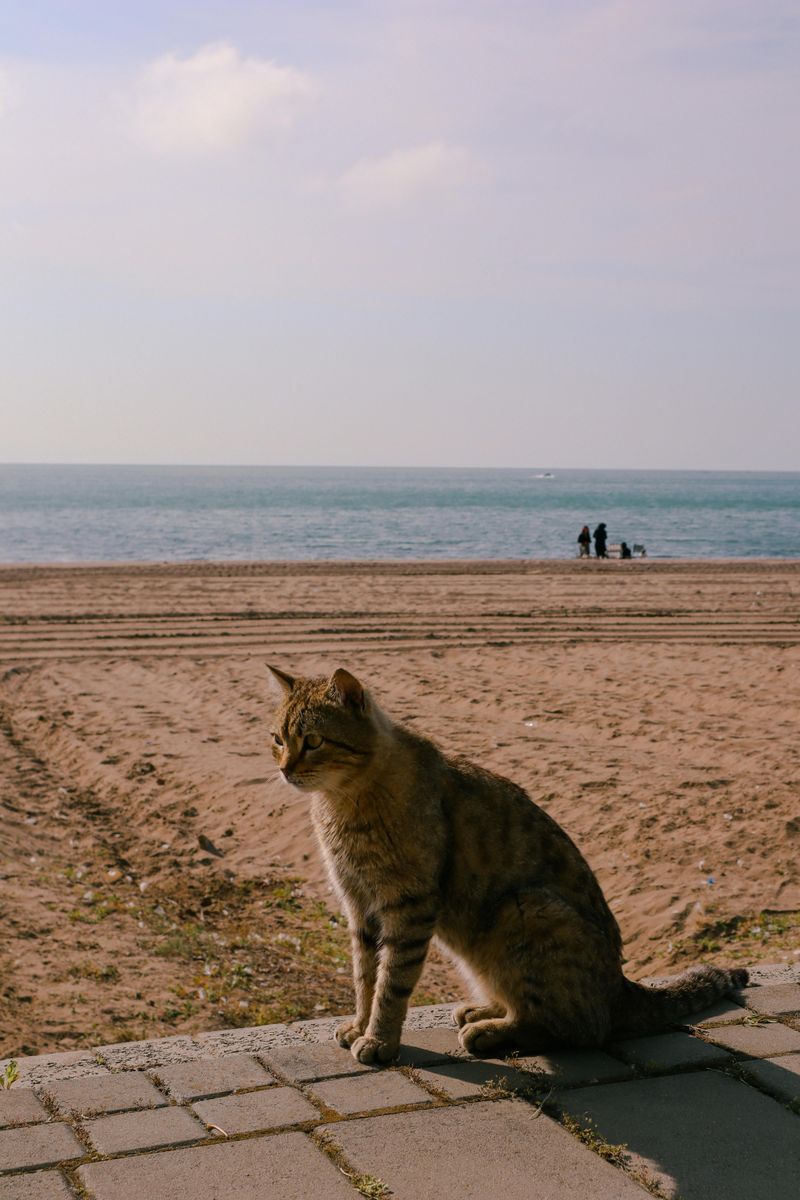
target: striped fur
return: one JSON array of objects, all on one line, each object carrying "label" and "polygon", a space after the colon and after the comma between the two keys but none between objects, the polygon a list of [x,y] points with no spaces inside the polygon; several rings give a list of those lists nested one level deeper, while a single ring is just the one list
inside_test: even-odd
[{"label": "striped fur", "polygon": [[312,819],[330,876],[349,920],[356,1001],[355,1018],[337,1029],[337,1037],[360,1062],[389,1061],[396,1056],[407,1007],[434,936],[477,980],[482,997],[455,1010],[462,1046],[471,1053],[488,1054],[504,1049],[536,1050],[554,1042],[594,1047],[621,1033],[659,1029],[746,983],[746,972],[701,966],[661,988],[646,988],[627,980],[622,973],[620,931],[590,868],[568,835],[514,783],[465,761],[446,756],[435,744],[392,721],[351,674],[339,668],[330,679],[296,679],[271,667],[283,695],[273,726],[273,755],[285,781],[311,795]]}]

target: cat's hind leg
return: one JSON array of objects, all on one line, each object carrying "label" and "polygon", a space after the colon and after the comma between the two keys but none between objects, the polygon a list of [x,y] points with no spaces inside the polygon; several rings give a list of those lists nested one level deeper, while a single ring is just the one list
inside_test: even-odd
[{"label": "cat's hind leg", "polygon": [[494,1054],[499,1051],[508,1052],[514,1051],[526,1054],[542,1054],[557,1048],[560,1044],[542,1024],[507,1016],[502,1019],[487,1019],[465,1024],[459,1034],[459,1042],[465,1051],[478,1057]]},{"label": "cat's hind leg", "polygon": [[493,1054],[501,1047],[524,1049],[543,1040],[584,1047],[603,1045],[611,1030],[610,1002],[620,970],[616,946],[604,930],[591,923],[556,894],[541,890],[519,896],[496,913],[492,938],[477,945],[471,967],[481,976],[490,995],[500,996],[508,1008],[504,1017],[469,1022],[460,1030],[459,1039],[464,1050],[477,1055]]},{"label": "cat's hind leg", "polygon": [[498,1001],[485,1005],[473,1001],[457,1006],[453,1012],[453,1019],[460,1029],[467,1024],[480,1021],[484,1021],[493,1018],[502,1018],[506,1016],[507,1010],[505,1005]]},{"label": "cat's hind leg", "polygon": [[523,1026],[510,1012],[499,1018],[495,1017],[471,1021],[462,1027],[459,1034],[459,1042],[465,1051],[480,1058],[494,1053],[501,1049],[520,1049],[522,1032],[529,1032],[528,1026]]}]

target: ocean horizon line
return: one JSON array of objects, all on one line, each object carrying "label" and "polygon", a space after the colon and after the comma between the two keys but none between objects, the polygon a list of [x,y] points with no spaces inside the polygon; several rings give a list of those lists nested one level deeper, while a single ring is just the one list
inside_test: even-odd
[{"label": "ocean horizon line", "polygon": [[616,466],[584,467],[546,463],[516,466],[421,464],[354,464],[231,462],[182,462],[118,461],[0,461],[0,469],[21,467],[32,468],[163,469],[169,470],[198,469],[221,470],[276,470],[375,471],[518,472],[540,472],[660,474],[675,474],[698,475],[709,474],[740,475],[800,475],[800,468],[746,467],[678,467]]}]

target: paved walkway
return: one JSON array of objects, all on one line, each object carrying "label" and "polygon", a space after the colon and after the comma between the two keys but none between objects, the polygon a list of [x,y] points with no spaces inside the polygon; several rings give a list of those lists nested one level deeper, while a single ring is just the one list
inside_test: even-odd
[{"label": "paved walkway", "polygon": [[688,1029],[617,1043],[603,1052],[572,1052],[506,1061],[468,1059],[459,1050],[448,1006],[412,1009],[398,1066],[380,1071],[361,1066],[331,1041],[332,1020],[176,1037],[19,1060],[20,1080],[0,1095],[0,1200],[296,1200],[394,1196],[404,1200],[532,1200],[636,1200],[650,1193],[687,1200],[797,1200],[800,1195],[800,965],[753,969],[753,987],[695,1018]]}]

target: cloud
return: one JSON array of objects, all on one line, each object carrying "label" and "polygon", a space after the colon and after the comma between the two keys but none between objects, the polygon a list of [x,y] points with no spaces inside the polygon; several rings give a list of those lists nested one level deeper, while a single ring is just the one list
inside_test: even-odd
[{"label": "cloud", "polygon": [[313,86],[309,76],[295,68],[279,66],[275,62],[243,57],[235,47],[226,42],[204,45],[194,55],[185,58],[169,53],[151,62],[140,75],[130,100],[132,129],[136,139],[148,149],[162,153],[178,152],[193,155],[211,154],[237,147],[265,128],[287,127],[299,104],[313,93]]},{"label": "cloud", "polygon": [[437,141],[405,149],[397,150],[381,157],[360,159],[339,177],[338,188],[347,203],[356,208],[382,208],[402,205],[434,192],[459,187],[477,176],[479,172],[478,164],[465,149]]}]

